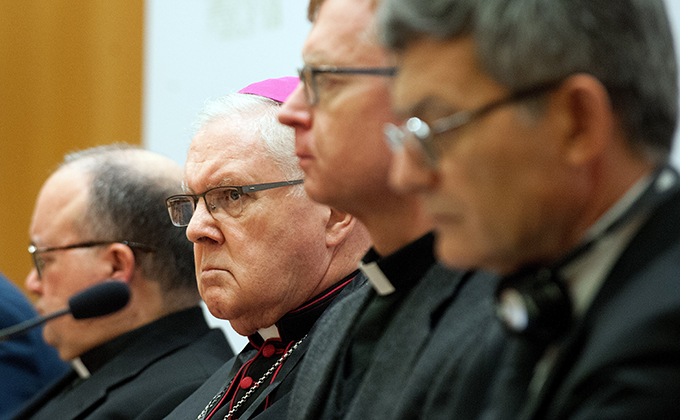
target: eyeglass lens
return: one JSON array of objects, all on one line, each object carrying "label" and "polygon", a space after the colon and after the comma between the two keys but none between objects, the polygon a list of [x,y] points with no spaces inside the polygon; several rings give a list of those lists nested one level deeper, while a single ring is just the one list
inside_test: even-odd
[{"label": "eyeglass lens", "polygon": [[408,121],[418,120],[422,126],[415,130],[407,124],[400,127],[390,123],[385,124],[384,129],[385,139],[388,145],[394,152],[409,151],[415,156],[419,156],[421,161],[428,166],[432,166],[436,163],[438,151],[438,147],[433,140],[431,131],[427,124],[416,118],[412,118]]},{"label": "eyeglass lens", "polygon": [[236,189],[227,187],[219,187],[214,189],[209,190],[202,194],[194,196],[187,195],[171,197],[167,201],[168,209],[172,222],[176,226],[187,226],[195,212],[196,206],[201,197],[203,197],[208,211],[213,217],[219,217],[223,212],[232,217],[238,216],[242,211],[242,206],[241,195]]},{"label": "eyeglass lens", "polygon": [[315,82],[314,78],[315,74],[311,68],[307,67],[303,67],[303,68],[299,70],[299,76],[300,80],[303,85],[305,96],[309,105],[315,105],[317,101],[315,89]]},{"label": "eyeglass lens", "polygon": [[37,254],[39,253],[32,253],[31,256],[33,260],[34,266],[35,267],[37,272],[38,278],[42,278],[42,272],[44,268],[45,264],[43,259]]}]

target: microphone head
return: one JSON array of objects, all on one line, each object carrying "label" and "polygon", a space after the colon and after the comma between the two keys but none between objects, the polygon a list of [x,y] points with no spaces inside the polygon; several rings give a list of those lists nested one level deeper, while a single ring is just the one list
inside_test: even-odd
[{"label": "microphone head", "polygon": [[71,297],[68,301],[69,308],[72,315],[75,319],[81,319],[97,317],[107,315],[122,309],[128,303],[130,296],[130,292],[127,284],[119,281],[105,281],[82,291]]}]

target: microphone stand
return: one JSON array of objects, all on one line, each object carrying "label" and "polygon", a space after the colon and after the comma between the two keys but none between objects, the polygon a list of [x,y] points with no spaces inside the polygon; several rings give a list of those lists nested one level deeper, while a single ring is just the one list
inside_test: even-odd
[{"label": "microphone stand", "polygon": [[31,328],[35,326],[46,322],[53,319],[70,313],[71,309],[67,307],[53,313],[41,316],[28,320],[16,325],[0,330],[0,342],[7,340],[10,337],[14,335],[22,332]]}]

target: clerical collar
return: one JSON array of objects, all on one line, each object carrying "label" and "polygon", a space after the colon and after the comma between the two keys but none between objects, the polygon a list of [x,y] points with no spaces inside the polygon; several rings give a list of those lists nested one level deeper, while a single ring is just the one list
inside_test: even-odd
[{"label": "clerical collar", "polygon": [[435,262],[434,251],[434,234],[430,232],[393,253],[387,256],[381,256],[373,247],[369,250],[360,263],[361,270],[366,274],[376,291],[380,295],[388,295],[399,289],[404,289],[412,287],[418,279],[422,278]]},{"label": "clerical collar", "polygon": [[85,366],[80,357],[76,357],[75,359],[71,360],[70,364],[80,379],[86,379],[90,377],[91,373],[87,367]]},{"label": "clerical collar", "polygon": [[248,337],[251,344],[258,349],[265,341],[270,340],[280,341],[285,343],[299,340],[307,334],[316,321],[343,289],[346,286],[357,276],[359,270],[357,270],[323,291],[294,310],[286,314],[273,325],[267,328],[263,328]]}]

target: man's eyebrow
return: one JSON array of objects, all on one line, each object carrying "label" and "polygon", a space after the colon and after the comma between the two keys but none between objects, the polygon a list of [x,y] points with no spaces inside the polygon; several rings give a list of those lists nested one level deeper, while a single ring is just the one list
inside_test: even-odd
[{"label": "man's eyebrow", "polygon": [[[231,187],[243,185],[248,185],[246,184],[241,184],[235,183],[231,177],[226,177],[221,180],[215,183],[214,182],[208,183],[203,191],[207,191],[207,190],[219,187]],[[183,179],[181,187],[185,194],[194,195],[197,193],[187,185],[187,181]]]},{"label": "man's eyebrow", "polygon": [[302,66],[308,66],[315,67],[325,65],[333,65],[330,63],[335,62],[328,55],[325,51],[316,51],[315,52],[302,55]]},{"label": "man's eyebrow", "polygon": [[457,111],[454,107],[433,96],[427,96],[415,104],[407,107],[393,107],[393,112],[395,116],[403,120],[405,120],[411,117],[417,117],[421,118],[435,113],[442,114],[449,114]]}]

